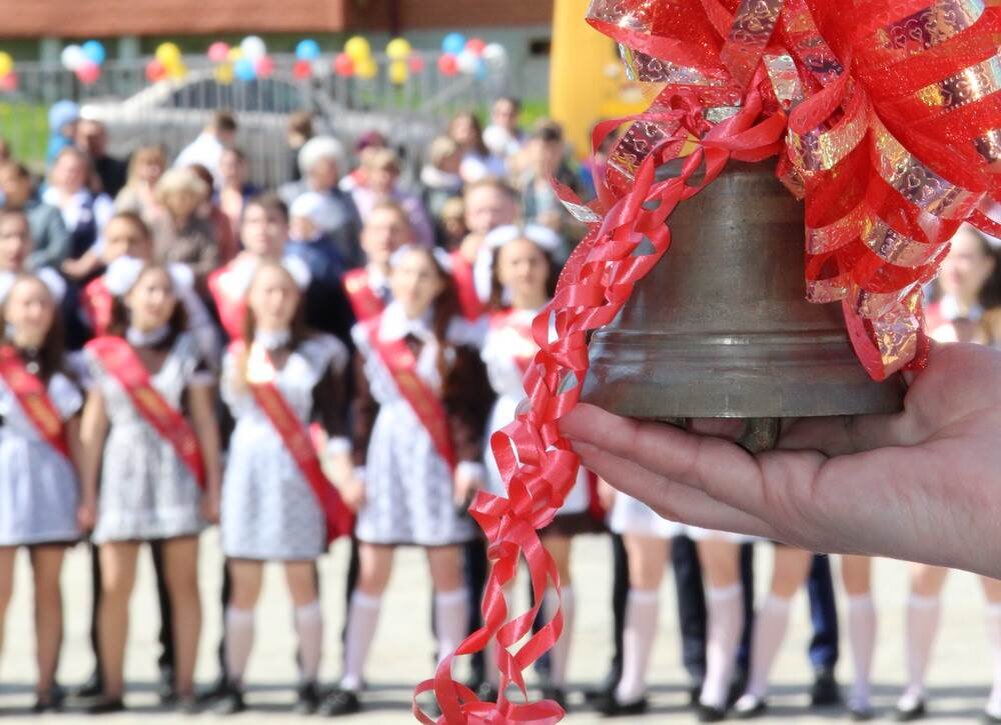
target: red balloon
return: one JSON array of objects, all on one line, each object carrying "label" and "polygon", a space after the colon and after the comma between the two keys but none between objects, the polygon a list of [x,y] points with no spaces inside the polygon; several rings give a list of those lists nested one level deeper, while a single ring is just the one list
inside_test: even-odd
[{"label": "red balloon", "polygon": [[257,62],[255,67],[257,76],[261,78],[266,78],[271,76],[275,69],[275,60],[269,56],[262,56]]},{"label": "red balloon", "polygon": [[293,76],[297,79],[303,80],[312,77],[312,63],[307,60],[297,60],[293,67]]},{"label": "red balloon", "polygon": [[101,73],[100,67],[95,63],[91,61],[86,61],[77,68],[76,73],[78,80],[85,85],[90,85],[97,82],[100,79]]},{"label": "red balloon", "polygon": [[413,53],[408,59],[408,66],[412,74],[421,74],[425,69],[426,63],[424,56],[419,54]]},{"label": "red balloon", "polygon": [[440,73],[445,76],[455,76],[458,72],[458,64],[456,56],[448,53],[445,53],[439,57],[437,65]]},{"label": "red balloon", "polygon": [[482,38],[469,38],[466,45],[466,49],[477,56],[481,56],[483,53],[486,46],[486,43]]},{"label": "red balloon", "polygon": [[354,73],[354,60],[346,53],[342,52],[336,56],[333,65],[334,70],[339,76],[346,77],[351,77]]},{"label": "red balloon", "polygon": [[153,59],[146,65],[146,77],[148,81],[154,83],[161,80],[167,76],[167,69],[159,60]]},{"label": "red balloon", "polygon": [[9,72],[8,74],[0,78],[0,92],[13,92],[18,89],[19,83],[17,75],[13,72]]}]

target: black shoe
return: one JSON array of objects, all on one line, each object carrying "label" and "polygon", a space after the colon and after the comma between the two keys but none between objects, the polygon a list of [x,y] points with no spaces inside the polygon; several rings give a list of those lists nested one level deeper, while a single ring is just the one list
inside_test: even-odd
[{"label": "black shoe", "polygon": [[767,710],[767,704],[764,698],[760,698],[749,694],[746,694],[739,699],[735,705],[734,714],[737,719],[754,719],[763,715]]},{"label": "black shoe", "polygon": [[588,688],[583,691],[584,700],[587,704],[592,705],[598,701],[606,699],[613,694],[615,685],[609,688],[604,685],[596,687]]},{"label": "black shoe", "polygon": [[309,715],[315,713],[320,703],[321,698],[320,693],[315,682],[309,682],[300,686],[297,692],[297,701],[293,709],[296,714],[301,715]]},{"label": "black shoe", "polygon": [[212,706],[212,712],[218,715],[233,715],[242,712],[246,709],[242,689],[233,683],[226,683],[220,690]]},{"label": "black shoe", "polygon": [[906,722],[918,720],[924,718],[926,714],[926,703],[923,697],[914,701],[913,705],[909,705],[903,707],[898,703],[894,712],[894,719],[898,722]]},{"label": "black shoe", "polygon": [[317,711],[321,715],[333,717],[348,715],[361,711],[362,707],[357,693],[349,690],[345,690],[337,688],[324,699]]},{"label": "black shoe", "polygon": [[202,705],[210,705],[222,697],[227,693],[227,681],[224,677],[220,677],[209,689],[201,691],[197,696],[199,701]]},{"label": "black shoe", "polygon": [[726,710],[706,705],[696,702],[695,706],[696,710],[696,717],[699,722],[718,722],[723,721],[726,717]]},{"label": "black shoe", "polygon": [[87,700],[92,699],[99,698],[103,693],[104,688],[99,673],[95,672],[88,680],[71,692],[71,696],[75,699]]},{"label": "black shoe", "polygon": [[734,675],[731,683],[727,700],[727,709],[732,708],[745,691],[746,693],[748,676],[746,672],[740,671]]},{"label": "black shoe", "polygon": [[703,685],[700,683],[691,683],[688,688],[689,707],[697,709],[699,706],[699,701]]},{"label": "black shoe", "polygon": [[596,711],[606,717],[616,717],[642,714],[646,712],[649,706],[648,700],[645,696],[631,703],[623,703],[618,700],[614,692],[611,692],[605,699],[597,701],[592,704]]},{"label": "black shoe", "polygon": [[37,694],[35,703],[32,708],[32,714],[38,714],[53,713],[62,711],[65,698],[65,694],[61,688],[56,686],[46,692]]},{"label": "black shoe", "polygon": [[120,696],[119,698],[109,699],[102,698],[88,705],[85,709],[86,714],[91,715],[101,715],[118,713],[126,711],[123,699]]},{"label": "black shoe", "polygon": [[543,699],[555,701],[565,712],[568,712],[567,693],[563,688],[555,687],[543,687],[541,691],[542,693]]},{"label": "black shoe", "polygon": [[159,680],[157,688],[157,695],[162,705],[168,705],[176,703],[179,698],[175,686],[175,677],[173,669],[169,667],[161,667],[159,673]]},{"label": "black shoe", "polygon": [[813,685],[810,692],[811,707],[824,707],[837,705],[841,703],[841,697],[839,688],[832,670],[822,669],[816,671]]},{"label": "black shoe", "polygon": [[179,714],[186,715],[195,715],[201,713],[201,704],[199,699],[195,694],[184,696],[177,696],[172,700],[175,711]]}]

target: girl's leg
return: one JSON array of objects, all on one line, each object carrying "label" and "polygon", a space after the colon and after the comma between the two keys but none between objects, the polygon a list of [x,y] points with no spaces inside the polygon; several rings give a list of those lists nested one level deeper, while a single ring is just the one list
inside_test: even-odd
[{"label": "girl's leg", "polygon": [[358,583],[350,601],[345,637],[344,671],[340,684],[342,690],[357,692],[361,688],[365,663],[377,626],[383,593],[388,585],[391,572],[394,552],[393,547],[359,542],[359,574]]},{"label": "girl's leg", "polygon": [[263,564],[258,561],[230,559],[227,564],[231,586],[231,593],[225,614],[224,653],[227,673],[232,684],[238,686],[242,685],[254,640],[255,610],[262,586]]},{"label": "girl's leg", "polygon": [[[570,537],[559,535],[543,536],[543,543],[555,562],[560,580],[560,597],[562,601],[563,633],[550,652],[550,661],[549,686],[553,688],[564,689],[567,682],[567,668],[572,638],[575,610],[574,592],[571,581],[570,564],[572,541]],[[556,589],[552,586],[544,593],[544,608],[547,619],[551,617],[559,601]]]},{"label": "girl's leg", "polygon": [[134,586],[137,560],[140,545],[135,542],[111,542],[100,545],[99,550],[102,576],[98,626],[100,657],[105,698],[109,701],[121,699],[124,693],[124,681],[123,677],[124,657],[129,625],[129,601]]},{"label": "girl's leg", "polygon": [[435,593],[435,628],[437,633],[439,662],[451,655],[468,634],[468,597],[463,579],[461,552],[460,546],[440,546],[426,549],[428,562]]},{"label": "girl's leg", "polygon": [[287,583],[294,606],[294,621],[299,643],[299,654],[302,685],[316,684],[323,650],[323,623],[322,610],[318,598],[315,561],[304,561],[286,562],[284,567]]},{"label": "girl's leg", "polygon": [[6,611],[12,596],[15,556],[17,551],[16,547],[0,547],[0,653],[2,653],[4,637]]},{"label": "girl's leg", "polygon": [[848,601],[848,627],[853,663],[854,680],[848,707],[854,710],[865,711],[869,710],[870,690],[870,676],[877,630],[876,613],[870,587],[871,575],[871,557],[845,555],[841,559],[841,574]]},{"label": "girl's leg", "polygon": [[985,710],[987,714],[995,718],[1001,718],[1001,581],[982,577],[981,581],[984,589],[986,601],[986,610],[985,615],[988,644],[991,650],[993,667],[992,687]]},{"label": "girl's leg", "polygon": [[646,690],[646,675],[651,651],[656,638],[659,609],[659,588],[665,571],[670,543],[662,538],[625,534],[623,538],[628,554],[630,589],[627,601],[623,642],[623,671],[614,696],[620,705],[636,702],[643,698]]},{"label": "girl's leg", "polygon": [[63,623],[62,598],[60,579],[65,550],[64,546],[37,546],[31,548],[30,554],[33,572],[34,591],[36,647],[36,656],[38,672],[37,692],[40,701],[47,702],[55,683],[55,677],[62,640]]},{"label": "girl's leg", "polygon": [[707,587],[706,599],[708,624],[706,642],[706,673],[700,696],[700,703],[704,706],[718,710],[725,710],[744,623],[744,617],[739,564],[740,556],[739,544],[720,539],[711,538],[698,542],[698,553]]},{"label": "girl's leg", "polygon": [[191,697],[194,693],[194,673],[202,622],[201,600],[198,585],[198,553],[199,541],[196,536],[172,539],[162,542],[162,550],[164,565],[164,576],[170,597],[175,657],[175,688],[181,699]]},{"label": "girl's leg", "polygon": [[908,680],[906,688],[897,705],[898,709],[908,711],[917,708],[925,697],[925,678],[935,637],[938,630],[940,614],[940,596],[948,571],[944,568],[918,564],[913,564],[912,568],[911,583],[911,591],[908,603],[906,636],[907,640],[907,664]]}]

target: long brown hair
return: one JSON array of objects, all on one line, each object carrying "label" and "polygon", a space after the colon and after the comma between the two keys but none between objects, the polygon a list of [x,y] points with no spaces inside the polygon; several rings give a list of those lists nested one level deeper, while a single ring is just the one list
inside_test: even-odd
[{"label": "long brown hair", "polygon": [[[147,274],[152,271],[162,271],[170,279],[175,301],[175,307],[168,322],[170,332],[163,344],[171,347],[179,335],[188,328],[188,316],[166,265],[150,262],[144,265],[137,276],[133,287]],[[129,311],[124,301],[126,295],[118,296],[112,296],[112,302],[110,322],[107,331],[107,335],[112,336],[124,337],[129,326],[130,318]]]},{"label": "long brown hair", "polygon": [[[65,334],[59,302],[49,293],[53,303],[53,315],[52,322],[39,350],[39,363],[40,369],[38,377],[47,382],[57,371],[66,374],[65,355]],[[0,346],[16,347],[7,330],[6,320],[7,299],[0,307]],[[32,280],[46,287],[44,281],[35,275],[28,273],[18,273],[11,284],[10,291],[19,283],[25,280]],[[7,298],[11,297],[8,291]]]},{"label": "long brown hair", "polygon": [[[504,287],[499,278],[498,260],[505,245],[499,247],[492,252],[491,289],[487,307],[491,311],[500,311],[509,306],[504,303]],[[539,249],[546,261],[549,268],[545,286],[545,293],[549,300],[554,296],[560,272],[560,268],[552,254],[523,234],[510,241],[524,240],[530,242]]]}]

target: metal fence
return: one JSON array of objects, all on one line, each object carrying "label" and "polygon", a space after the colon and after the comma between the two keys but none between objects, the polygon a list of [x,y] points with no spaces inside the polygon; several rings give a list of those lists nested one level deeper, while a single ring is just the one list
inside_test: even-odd
[{"label": "metal fence", "polygon": [[333,72],[328,58],[316,62],[310,78],[296,78],[294,55],[274,56],[274,70],[265,78],[242,80],[226,78],[205,58],[189,59],[186,76],[152,83],[146,77],[148,58],[129,62],[108,60],[97,82],[85,84],[58,64],[19,63],[17,67],[18,89],[0,93],[0,136],[10,142],[17,157],[37,168],[44,164],[48,108],[59,99],[72,99],[84,106],[89,117],[100,119],[108,126],[111,154],[127,157],[138,145],[161,143],[173,156],[197,135],[217,109],[229,109],[236,114],[240,124],[239,144],[249,157],[254,181],[273,188],[287,180],[290,172],[286,143],[286,126],[291,113],[306,109],[314,114],[318,132],[335,134],[350,147],[360,135],[375,130],[385,134],[404,156],[417,162],[433,136],[442,131],[449,117],[459,110],[478,110],[505,91],[510,79],[506,68],[491,68],[487,74],[442,76],[431,60],[399,84],[390,81],[390,61],[384,56],[376,56],[377,71],[372,78],[344,77]]}]

